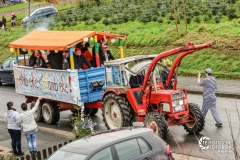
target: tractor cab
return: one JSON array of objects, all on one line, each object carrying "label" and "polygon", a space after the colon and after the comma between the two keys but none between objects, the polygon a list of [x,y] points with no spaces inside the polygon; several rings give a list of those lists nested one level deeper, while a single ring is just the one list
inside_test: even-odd
[{"label": "tractor cab", "polygon": [[122,93],[126,93],[127,90],[131,88],[129,84],[129,80],[131,75],[135,76],[136,75],[140,72],[145,72],[146,66],[148,63],[158,55],[143,55],[141,56],[134,56],[120,59],[108,61],[104,63],[105,71],[105,81],[106,89],[110,89],[109,88],[117,90],[122,90]]}]

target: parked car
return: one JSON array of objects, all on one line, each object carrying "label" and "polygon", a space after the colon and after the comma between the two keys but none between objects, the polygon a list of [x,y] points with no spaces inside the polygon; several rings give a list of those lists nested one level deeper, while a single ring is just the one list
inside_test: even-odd
[{"label": "parked car", "polygon": [[[45,7],[34,10],[30,15],[30,20],[39,19],[37,18],[42,18],[46,17],[47,18],[52,15],[58,13],[58,10],[53,6],[47,6],[49,7]],[[28,16],[24,18],[23,18],[21,22],[23,24],[29,22],[29,18]]]},{"label": "parked car", "polygon": [[55,160],[59,159],[70,160],[130,160],[128,159],[135,160],[154,160],[165,159],[163,160],[173,159],[171,154],[171,150],[168,144],[159,137],[155,135],[151,129],[147,128],[135,128],[129,129],[125,129],[113,130],[105,132],[100,134],[94,135],[85,140],[85,138],[74,141],[64,146],[59,149],[48,158],[48,160]]},{"label": "parked car", "polygon": [[[15,58],[11,58],[13,59],[8,59],[3,62],[0,66],[0,85],[1,87],[2,83],[14,84],[15,83],[14,81],[13,66],[14,62],[15,64]],[[25,59],[22,57],[18,57],[19,61],[23,61]]]}]

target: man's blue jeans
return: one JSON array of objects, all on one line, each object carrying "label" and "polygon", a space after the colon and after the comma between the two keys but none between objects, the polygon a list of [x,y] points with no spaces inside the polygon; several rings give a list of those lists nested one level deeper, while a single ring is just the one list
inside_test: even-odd
[{"label": "man's blue jeans", "polygon": [[30,152],[37,151],[37,144],[36,140],[37,132],[32,134],[26,135],[25,135],[27,140],[29,151]]}]

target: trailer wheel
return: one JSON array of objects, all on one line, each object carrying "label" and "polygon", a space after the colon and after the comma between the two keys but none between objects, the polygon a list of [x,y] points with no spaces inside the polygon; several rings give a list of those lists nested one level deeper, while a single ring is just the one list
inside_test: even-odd
[{"label": "trailer wheel", "polygon": [[132,120],[132,115],[131,108],[128,102],[125,97],[122,97],[118,95],[111,93],[109,94],[108,94],[104,97],[103,102],[102,112],[103,120],[104,121],[107,128],[109,129],[113,129],[121,127],[126,127],[131,125]]},{"label": "trailer wheel", "polygon": [[186,123],[183,125],[185,130],[191,134],[196,134],[200,132],[204,129],[205,124],[205,120],[201,110],[200,109],[197,104],[191,103],[188,104],[190,112],[189,114],[189,118],[195,121],[187,123]]},{"label": "trailer wheel", "polygon": [[[43,103],[44,102],[40,101],[39,105],[34,115],[34,118],[36,122],[40,122],[43,121],[42,111],[42,107]],[[35,106],[36,102],[37,101],[32,101],[31,105],[30,106],[31,109]]]},{"label": "trailer wheel", "polygon": [[87,115],[91,115],[92,111],[92,108],[84,108],[84,115],[89,116]]},{"label": "trailer wheel", "polygon": [[97,111],[98,113],[98,108],[92,108],[92,111],[90,115],[92,116],[96,115]]},{"label": "trailer wheel", "polygon": [[56,116],[55,111],[56,111],[54,106],[50,103],[44,103],[42,107],[42,113],[44,121],[48,124],[54,124],[55,122],[55,114]]},{"label": "trailer wheel", "polygon": [[150,128],[153,130],[154,134],[155,134],[165,140],[167,139],[169,130],[168,131],[168,126],[165,119],[160,113],[156,112],[150,112],[145,116],[144,125],[145,127]]},{"label": "trailer wheel", "polygon": [[54,118],[54,122],[52,123],[57,123],[59,121],[60,117],[60,113],[58,107],[56,103],[51,103],[52,107],[53,105],[54,111],[54,115],[55,113]]}]

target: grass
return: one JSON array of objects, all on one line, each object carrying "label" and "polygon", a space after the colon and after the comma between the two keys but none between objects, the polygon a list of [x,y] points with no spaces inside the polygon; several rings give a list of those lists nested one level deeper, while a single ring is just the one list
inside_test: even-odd
[{"label": "grass", "polygon": [[[138,21],[129,22],[121,24],[104,25],[101,21],[91,25],[87,25],[83,22],[78,22],[77,26],[62,26],[60,21],[52,30],[94,30],[105,31],[127,35],[128,36],[128,40],[124,42],[124,51],[125,57],[143,54],[158,54],[164,51],[178,47],[188,42],[192,42],[195,44],[199,44],[215,40],[218,40],[218,44],[208,49],[196,52],[191,55],[185,57],[182,61],[179,71],[181,75],[195,76],[197,72],[202,71],[206,68],[210,67],[214,70],[214,74],[217,78],[234,79],[240,79],[240,52],[238,51],[240,48],[240,39],[238,36],[240,32],[239,27],[240,18],[229,21],[224,15],[221,23],[217,24],[211,21],[207,23],[202,22],[198,23],[192,21],[188,26],[187,31],[185,28],[185,24],[183,20],[181,22],[178,26],[180,32],[176,32],[176,27],[174,21],[166,24],[168,15],[164,17],[164,23],[150,22],[145,24]],[[22,27],[19,26],[5,31],[0,31],[0,53],[0,63],[7,58],[13,55],[9,51],[8,44],[13,41],[26,34],[26,33]],[[112,52],[116,58],[119,58],[119,51],[117,48],[117,43],[110,44]],[[69,3],[66,5],[57,6],[58,11],[73,6]],[[24,13],[17,15],[21,17],[25,14]],[[173,55],[170,59],[174,59]]]}]

